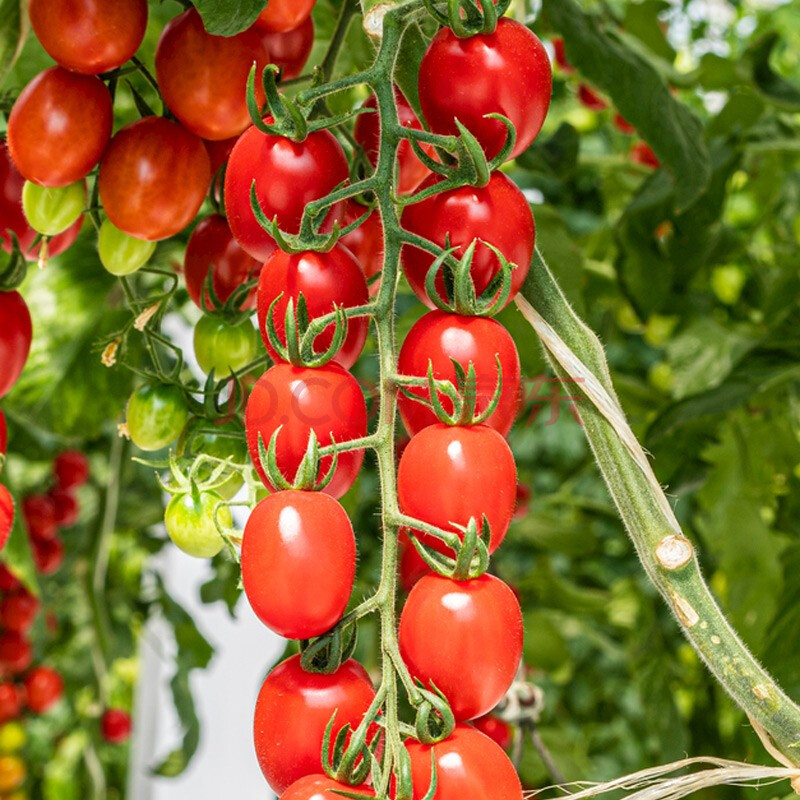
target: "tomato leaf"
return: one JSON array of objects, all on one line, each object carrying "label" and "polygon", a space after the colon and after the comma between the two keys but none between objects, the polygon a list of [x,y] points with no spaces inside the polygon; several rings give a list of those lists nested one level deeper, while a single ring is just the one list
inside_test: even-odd
[{"label": "tomato leaf", "polygon": [[29,26],[27,20],[27,16],[23,11],[24,0],[0,0],[0,86],[2,86],[21,51],[27,37]]},{"label": "tomato leaf", "polygon": [[210,34],[231,37],[247,29],[255,22],[259,15],[267,6],[267,0],[194,0],[194,4],[202,18],[206,29]]},{"label": "tomato leaf", "polygon": [[800,90],[773,70],[770,63],[770,57],[779,40],[777,32],[770,32],[759,39],[749,48],[745,55],[745,63],[749,64],[752,74],[753,82],[763,95],[772,102],[790,111],[800,111]]},{"label": "tomato leaf", "polygon": [[617,32],[596,15],[584,13],[573,0],[544,0],[543,9],[549,22],[564,38],[567,58],[588,80],[611,98],[622,116],[632,124],[651,147],[672,176],[678,209],[685,209],[701,195],[710,181],[711,169],[708,151],[703,139],[701,123],[688,107],[677,100],[652,64],[624,43]]}]

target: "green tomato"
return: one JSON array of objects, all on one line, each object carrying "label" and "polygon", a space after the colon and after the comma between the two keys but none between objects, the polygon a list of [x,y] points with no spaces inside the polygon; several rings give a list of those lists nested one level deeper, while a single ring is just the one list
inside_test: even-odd
[{"label": "green tomato", "polygon": [[727,265],[714,268],[711,277],[711,286],[719,301],[727,305],[734,305],[738,302],[747,281],[747,275],[741,267],[736,265]]},{"label": "green tomato", "polygon": [[230,325],[218,316],[204,315],[196,325],[194,333],[194,349],[197,360],[201,368],[207,374],[214,370],[216,378],[222,379],[239,370],[253,360],[257,352],[257,331],[249,321],[234,326]]},{"label": "green tomato", "polygon": [[[204,454],[243,465],[247,463],[249,458],[244,429],[240,421],[234,419],[219,425],[198,418],[190,426],[189,440],[190,444],[189,454],[195,456]],[[222,474],[221,478],[228,477],[219,485],[212,489],[225,500],[230,500],[239,490],[244,482],[240,472],[232,469]],[[201,483],[209,478],[214,469],[210,464],[199,471],[198,479]]]},{"label": "green tomato", "polygon": [[54,236],[63,232],[76,222],[83,212],[85,205],[85,186],[83,180],[64,187],[45,187],[26,181],[22,192],[23,211],[28,222],[35,231],[47,236]]},{"label": "green tomato", "polygon": [[152,451],[161,449],[177,439],[183,430],[188,420],[188,408],[183,394],[179,388],[164,384],[147,384],[134,391],[127,404],[127,428],[132,442],[142,450]]},{"label": "green tomato", "polygon": [[11,721],[0,726],[0,753],[5,754],[13,754],[19,752],[24,748],[27,741],[27,737],[25,729],[19,722]]},{"label": "green tomato", "polygon": [[107,271],[116,276],[122,276],[131,274],[144,266],[154,253],[157,243],[143,240],[129,235],[116,228],[109,220],[105,220],[101,226],[98,238],[98,249],[100,260]]},{"label": "green tomato", "polygon": [[[165,514],[165,523],[168,534],[176,546],[189,555],[199,558],[211,558],[218,554],[224,546],[224,542],[214,522],[214,509],[221,500],[220,496],[214,492],[191,492],[174,496],[168,504]],[[224,527],[233,527],[232,519],[228,508],[224,507],[219,510],[218,519]]]}]

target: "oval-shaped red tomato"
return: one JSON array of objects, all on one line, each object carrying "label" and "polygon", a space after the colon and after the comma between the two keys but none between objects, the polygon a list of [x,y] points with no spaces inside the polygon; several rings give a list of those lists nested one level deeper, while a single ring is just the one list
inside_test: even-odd
[{"label": "oval-shaped red tomato", "polygon": [[495,742],[469,725],[459,723],[449,738],[433,745],[424,745],[410,739],[406,744],[411,762],[413,789],[413,800],[422,800],[426,795],[431,784],[432,770],[432,751],[436,767],[437,787],[432,800],[522,800],[523,796],[520,780],[514,767],[508,756]]},{"label": "oval-shaped red tomato", "polygon": [[150,241],[165,239],[179,232],[190,223],[201,207],[210,183],[210,167],[209,158],[201,140],[179,124],[160,117],[149,116],[125,126],[114,136],[102,161],[99,176],[99,194],[106,214],[115,226],[129,235]]},{"label": "oval-shaped red tomato", "polygon": [[112,744],[121,744],[127,741],[130,737],[132,729],[132,722],[130,714],[124,710],[111,708],[105,711],[101,719],[101,732],[104,740]]},{"label": "oval-shaped red tomato", "polygon": [[[464,537],[453,525],[466,526],[471,518],[475,517],[480,529],[483,515],[489,520],[491,534],[489,549],[492,553],[499,547],[507,532],[514,510],[516,495],[516,468],[511,450],[503,437],[489,426],[455,427],[437,423],[425,428],[413,437],[403,453],[398,468],[398,499],[403,513],[445,530],[451,530]],[[423,534],[419,538],[435,549],[452,554],[440,540]]]},{"label": "oval-shaped red tomato", "polygon": [[[272,320],[280,341],[286,346],[285,320],[288,301],[292,298],[296,312],[298,298],[302,293],[310,320],[331,313],[338,307],[349,308],[365,305],[369,298],[366,279],[359,263],[346,247],[338,244],[328,252],[309,251],[293,254],[276,251],[266,263],[260,275],[258,289],[258,316],[261,335],[268,353],[274,361],[282,360],[270,342],[267,332],[267,321],[271,305],[280,296],[273,310]],[[366,341],[369,321],[368,317],[355,317],[348,320],[346,337],[335,359],[345,368],[351,367],[359,357]],[[316,353],[324,353],[333,341],[335,325],[331,324],[313,340]]]},{"label": "oval-shaped red tomato", "polygon": [[62,677],[56,670],[46,667],[36,667],[25,678],[26,702],[29,709],[36,714],[42,714],[47,712],[60,700],[63,693],[64,685]]},{"label": "oval-shaped red tomato", "polygon": [[[39,234],[28,224],[22,209],[22,192],[25,180],[14,165],[5,140],[0,140],[0,248],[10,253],[13,246],[12,233],[16,235],[21,250],[27,259],[33,261],[38,258],[42,247],[41,243],[33,245]],[[83,220],[82,215],[73,225],[64,232],[48,239],[46,251],[49,257],[54,257],[65,251],[76,239],[80,231]]]},{"label": "oval-shaped red tomato", "polygon": [[488,714],[474,720],[471,724],[479,731],[494,741],[506,752],[510,751],[513,741],[513,729],[510,723],[492,714]]},{"label": "oval-shaped red tomato", "polygon": [[[456,257],[461,257],[473,240],[481,239],[475,250],[471,273],[478,295],[484,291],[500,269],[499,258],[481,242],[487,242],[497,248],[508,261],[516,265],[512,272],[510,302],[523,285],[529,270],[535,247],[535,223],[530,207],[522,191],[502,173],[494,172],[485,188],[467,186],[441,193],[421,202],[408,206],[402,214],[403,227],[444,248],[449,238],[450,247],[457,247]],[[425,288],[427,273],[434,260],[434,256],[418,248],[406,245],[402,252],[403,268],[411,287],[422,302],[433,308]],[[437,277],[436,287],[440,297],[446,298],[444,280],[441,272]],[[433,175],[419,187],[423,190],[441,180],[440,176]]]},{"label": "oval-shaped red tomato", "polygon": [[80,508],[77,497],[70,491],[54,489],[48,493],[48,497],[52,500],[54,510],[56,525],[59,527],[70,527],[76,523],[78,518]]},{"label": "oval-shaped red tomato", "polygon": [[281,795],[280,800],[332,800],[336,797],[342,797],[336,792],[346,792],[355,793],[362,796],[374,797],[374,791],[366,786],[355,787],[339,783],[325,774],[307,776],[295,782]]},{"label": "oval-shaped red tomato", "polygon": [[21,375],[30,351],[32,335],[32,323],[28,307],[18,291],[0,292],[0,318],[4,322],[0,327],[0,398],[8,393]]},{"label": "oval-shaped red tomato", "polygon": [[[362,113],[357,119],[354,131],[355,137],[374,167],[377,163],[381,138],[381,129],[376,97],[373,93],[363,104],[363,108],[371,109],[371,113]],[[398,189],[401,194],[410,194],[430,175],[430,171],[416,155],[409,141],[405,140],[399,146],[397,151],[398,169]],[[405,97],[399,89],[395,86],[395,100],[400,123],[404,127],[421,131],[423,128],[416,115]],[[424,144],[423,149],[430,155],[434,154],[434,148]]]},{"label": "oval-shaped red tomato", "polygon": [[261,12],[256,24],[265,30],[272,32],[287,32],[297,28],[310,16],[315,4],[315,0],[270,0],[265,10]]},{"label": "oval-shaped red tomato", "polygon": [[[4,485],[0,484],[0,551],[5,547],[13,527],[15,515],[15,508],[13,499],[9,491]],[[14,576],[9,573],[10,577],[15,580]],[[5,585],[1,587],[5,590]]]},{"label": "oval-shaped red tomato", "polygon": [[52,575],[60,569],[64,559],[64,546],[62,542],[58,537],[51,539],[33,539],[31,543],[33,556],[35,565],[38,572],[44,575]]},{"label": "oval-shaped red tomato", "polygon": [[[340,240],[355,256],[368,280],[382,271],[384,256],[383,229],[381,218],[378,210],[373,210],[369,215],[355,230],[344,236]],[[359,219],[366,213],[367,209],[362,205],[353,200],[349,200],[346,205],[343,225],[348,225]],[[369,285],[370,295],[376,294],[381,281],[376,281]]]},{"label": "oval-shaped red tomato", "polygon": [[332,740],[346,723],[356,729],[376,695],[368,675],[362,666],[352,659],[347,661],[334,673],[327,675],[305,672],[300,665],[301,657],[297,655],[284,661],[272,670],[262,685],[255,710],[254,731],[256,754],[263,773],[272,789],[279,794],[300,778],[322,772],[321,754],[324,732],[335,711],[336,720],[332,733]]},{"label": "oval-shaped red tomato", "polygon": [[76,74],[59,67],[52,67],[40,73],[25,87],[12,108],[8,121],[7,141],[11,156],[19,172],[28,180],[44,186],[63,187],[82,179],[100,160],[111,136],[113,117],[111,96],[105,84],[96,77]]},{"label": "oval-shaped red tomato", "polygon": [[[198,308],[202,308],[201,296],[208,273],[211,268],[214,292],[223,304],[239,286],[257,277],[261,269],[261,263],[245,252],[233,237],[227,222],[223,216],[215,214],[202,220],[194,230],[189,240],[184,259],[184,274],[189,295]],[[242,306],[243,310],[254,308],[256,304],[256,287],[254,286]],[[207,295],[206,304],[211,308],[211,298]]]},{"label": "oval-shaped red tomato", "polygon": [[251,124],[246,98],[246,86],[248,75],[254,63],[257,67],[256,98],[260,106],[264,101],[263,86],[260,79],[261,73],[269,58],[263,41],[255,31],[245,31],[233,37],[214,36],[208,33],[198,12],[191,8],[172,19],[164,28],[158,43],[155,58],[156,77],[163,99],[178,119],[186,128],[204,139],[223,140],[239,134]]},{"label": "oval-shaped red tomato", "polygon": [[62,66],[72,71],[94,75],[112,70],[120,66],[133,56],[141,43],[145,33],[148,13],[146,0],[114,0],[110,2],[99,2],[95,0],[31,0],[28,7],[30,20],[36,37],[52,58]]},{"label": "oval-shaped red tomato", "polygon": [[32,626],[40,607],[39,600],[24,587],[14,593],[6,596],[0,600],[0,623],[5,629],[25,634]]},{"label": "oval-shaped red tomato", "polygon": [[400,617],[399,640],[401,654],[413,677],[422,681],[426,686],[435,685],[447,698],[457,721],[474,719],[491,711],[502,699],[514,680],[521,659],[523,642],[523,622],[519,604],[512,590],[500,579],[487,574],[473,580],[457,581],[432,573],[421,578],[410,592]]},{"label": "oval-shaped red tomato", "polygon": [[15,684],[8,682],[0,683],[0,724],[16,719],[20,716],[22,710],[23,700],[22,695],[19,689]]},{"label": "oval-shaped red tomato", "polygon": [[59,453],[54,460],[53,468],[57,487],[62,490],[73,489],[83,486],[87,482],[89,475],[89,463],[85,453],[75,450],[70,450]]},{"label": "oval-shaped red tomato", "polygon": [[32,648],[29,640],[18,633],[5,630],[0,636],[0,674],[18,674],[27,670],[32,661],[33,655]]},{"label": "oval-shaped red tomato", "polygon": [[[347,159],[341,145],[329,131],[312,132],[303,142],[295,142],[285,137],[266,135],[252,127],[243,133],[230,155],[226,172],[224,192],[228,221],[234,236],[243,248],[255,258],[265,262],[276,248],[274,240],[257,222],[250,203],[251,185],[255,181],[258,201],[267,219],[276,219],[280,228],[287,233],[298,233],[305,206],[325,196],[349,178],[349,169]],[[331,225],[334,217],[344,210],[334,209],[325,220]]]},{"label": "oval-shaped red tomato", "polygon": [[502,18],[493,33],[460,38],[447,27],[441,29],[432,40],[422,60],[419,76],[420,103],[426,120],[434,132],[446,135],[457,135],[456,118],[474,134],[490,159],[498,154],[506,138],[506,126],[498,120],[485,118],[486,114],[497,113],[506,117],[515,125],[517,137],[510,159],[516,157],[532,143],[541,129],[549,108],[552,91],[552,69],[546,50],[541,42],[525,25],[508,18]]},{"label": "oval-shaped red tomato", "polygon": [[273,33],[261,28],[257,25],[254,30],[260,30],[262,39],[270,56],[270,61],[281,69],[281,80],[290,80],[300,75],[312,51],[315,32],[313,20],[310,16],[293,30],[280,33]]},{"label": "oval-shaped red tomato", "polygon": [[7,451],[7,427],[5,417],[1,409],[0,412],[0,456],[5,455]]},{"label": "oval-shaped red tomato", "polygon": [[[279,635],[291,639],[310,639],[329,631],[343,615],[352,593],[356,563],[356,545],[352,526],[346,512],[336,500],[322,493],[303,491],[283,491],[271,495],[259,503],[250,515],[244,531],[241,560],[243,586],[252,608],[261,621]],[[303,586],[313,587],[313,591],[300,591]]]},{"label": "oval-shaped red tomato", "polygon": [[[451,381],[457,387],[456,371],[452,361],[459,363],[467,373],[470,363],[474,366],[476,377],[476,410],[480,413],[487,408],[494,395],[499,378],[496,357],[499,357],[502,373],[502,391],[497,407],[485,423],[504,436],[508,435],[519,407],[521,371],[518,351],[510,334],[500,323],[488,318],[462,316],[433,311],[421,318],[410,330],[400,350],[398,366],[401,375],[426,378],[430,361],[435,379]],[[437,422],[437,417],[430,408],[402,394],[398,398],[399,410],[407,431],[412,435]],[[430,393],[427,389],[413,388],[411,393],[430,400]],[[452,402],[439,392],[441,403],[448,412],[452,412]]]},{"label": "oval-shaped red tomato", "polygon": [[45,494],[26,496],[22,502],[22,511],[29,534],[34,539],[51,540],[57,535],[56,511],[55,505],[51,497]]},{"label": "oval-shaped red tomato", "polygon": [[[22,586],[21,580],[10,570],[6,564],[0,562],[0,592],[10,592],[15,590]],[[6,498],[13,515],[13,501],[6,489]],[[3,502],[0,502],[0,513],[3,509]],[[0,501],[3,494],[2,489],[0,489]]]},{"label": "oval-shaped red tomato", "polygon": [[[260,377],[253,388],[246,407],[245,425],[250,455],[262,480],[270,486],[259,460],[258,443],[259,435],[267,448],[274,432],[281,426],[277,439],[277,464],[285,478],[292,481],[307,449],[310,433],[314,431],[321,446],[345,442],[366,436],[367,418],[364,396],[356,379],[336,362],[331,363],[315,369],[294,367],[288,364],[276,364]],[[336,472],[324,492],[338,499],[351,487],[359,472],[364,456],[363,449],[339,454]],[[320,459],[320,475],[325,475],[331,464],[331,456]]]}]

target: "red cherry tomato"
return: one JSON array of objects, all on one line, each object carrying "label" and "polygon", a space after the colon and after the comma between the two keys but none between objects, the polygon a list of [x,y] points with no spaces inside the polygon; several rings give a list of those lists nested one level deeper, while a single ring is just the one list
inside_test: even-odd
[{"label": "red cherry tomato", "polygon": [[333,798],[342,796],[334,792],[346,792],[355,793],[362,796],[375,797],[374,792],[368,787],[364,786],[354,787],[340,783],[324,775],[309,775],[293,783],[286,791],[281,794],[280,800],[333,800]]},{"label": "red cherry tomato", "polygon": [[274,33],[261,29],[258,25],[253,29],[261,32],[261,37],[269,54],[271,62],[281,68],[281,80],[289,80],[300,75],[312,51],[315,32],[313,20],[310,16],[303,22],[291,31],[279,33]]},{"label": "red cherry tomato", "polygon": [[513,516],[513,520],[520,520],[525,518],[530,512],[530,507],[532,496],[532,491],[530,487],[522,483],[518,483],[517,488],[515,508]]},{"label": "red cherry tomato", "polygon": [[[308,639],[321,635],[333,627],[343,615],[352,593],[356,563],[356,549],[353,529],[347,514],[337,501],[322,493],[301,491],[285,491],[273,494],[260,502],[249,517],[244,533],[241,562],[244,590],[255,613],[271,630],[288,639]],[[298,592],[302,586],[314,586],[313,592]]]},{"label": "red cherry tomato", "polygon": [[[258,276],[262,264],[244,251],[233,237],[227,222],[223,216],[214,214],[203,219],[194,230],[189,240],[184,260],[184,272],[187,289],[192,300],[198,307],[202,308],[201,296],[209,269],[212,269],[214,292],[223,304],[239,286]],[[242,305],[243,310],[254,308],[256,303],[256,289],[255,285]],[[206,304],[211,308],[211,298],[207,295]]]},{"label": "red cherry tomato", "polygon": [[64,556],[64,546],[60,539],[56,538],[51,540],[43,539],[34,539],[32,542],[32,551],[35,565],[38,571],[44,575],[51,575],[58,571],[63,562]]},{"label": "red cherry tomato", "polygon": [[[371,113],[361,114],[357,119],[354,131],[355,137],[374,167],[377,163],[381,138],[380,119],[377,110],[377,99],[373,93],[363,104],[363,108],[372,109]],[[401,194],[411,194],[430,174],[430,170],[418,159],[409,141],[403,141],[399,146],[397,155],[399,167],[398,189]],[[423,128],[416,115],[405,97],[399,89],[395,86],[395,97],[400,124],[407,128],[419,130]],[[435,151],[431,146],[426,145],[422,148],[430,155],[434,155]]]},{"label": "red cherry tomato", "polygon": [[[15,574],[11,572],[7,565],[0,563],[0,592],[12,592],[22,586],[22,584]],[[3,489],[6,488],[0,485],[0,521],[3,518],[4,506],[7,502],[12,514],[13,514],[13,502],[11,497],[5,489],[5,500]]]},{"label": "red cherry tomato", "polygon": [[510,751],[513,741],[513,728],[509,723],[491,714],[473,720],[472,725],[479,731],[493,740],[506,752]]},{"label": "red cherry tomato", "polygon": [[260,78],[261,72],[269,60],[264,43],[255,31],[245,31],[233,37],[215,36],[207,33],[199,13],[193,8],[172,19],[164,28],[158,43],[155,58],[156,77],[163,99],[178,119],[186,128],[204,139],[223,140],[239,134],[251,124],[246,99],[246,82],[253,63],[257,65],[256,96],[257,101],[261,106],[265,100]]},{"label": "red cherry tomato", "polygon": [[15,593],[5,596],[0,602],[0,623],[5,629],[19,633],[26,633],[32,626],[40,607],[39,600],[25,588],[20,588]]},{"label": "red cherry tomato", "polygon": [[[4,548],[12,531],[14,522],[15,514],[14,501],[9,491],[4,485],[0,484],[0,551]],[[2,580],[0,580],[0,590],[7,591],[6,586],[14,589],[16,579],[7,569],[4,565],[0,565],[0,570],[2,570]]]},{"label": "red cherry tomato", "polygon": [[[310,320],[331,313],[338,307],[350,308],[366,304],[369,298],[367,283],[360,264],[346,247],[338,244],[328,252],[309,251],[291,255],[277,250],[265,264],[260,276],[258,288],[258,316],[261,335],[267,351],[274,361],[282,360],[270,342],[267,332],[267,324],[270,308],[277,299],[272,315],[272,320],[280,341],[286,346],[285,320],[288,301],[292,298],[296,312],[298,298],[302,293]],[[335,358],[345,368],[351,367],[361,354],[368,333],[368,317],[356,317],[349,320],[345,339]],[[333,340],[335,324],[330,324],[313,342],[317,353],[325,352]]]},{"label": "red cherry tomato", "polygon": [[28,307],[18,291],[0,292],[0,318],[4,322],[0,327],[0,398],[8,393],[21,375],[29,354],[32,336],[32,323]]},{"label": "red cherry tomato", "polygon": [[[373,210],[366,219],[353,231],[339,240],[355,255],[368,280],[383,270],[383,228],[380,215],[377,210]],[[348,200],[346,207],[343,225],[349,225],[362,217],[368,209],[353,200]],[[376,294],[380,284],[379,280],[370,284],[369,290],[371,295]]]},{"label": "red cherry tomato", "polygon": [[203,143],[209,156],[212,176],[216,175],[221,166],[228,161],[231,152],[239,138],[238,135],[227,139],[217,141],[204,139]]},{"label": "red cherry tomato", "polygon": [[621,114],[615,112],[614,121],[615,127],[622,133],[626,135],[634,134],[636,131],[635,127],[628,122]]},{"label": "red cherry tomato", "polygon": [[400,564],[399,568],[401,584],[406,593],[410,592],[419,580],[424,576],[431,573],[431,569],[419,554],[405,532],[400,532]]},{"label": "red cherry tomato", "polygon": [[56,671],[47,667],[36,667],[25,678],[26,702],[28,707],[34,714],[42,714],[47,712],[60,700],[63,693],[64,684],[61,675]]},{"label": "red cherry tomato", "polygon": [[182,230],[194,218],[203,202],[210,183],[210,162],[202,141],[179,124],[160,117],[149,116],[125,126],[114,136],[102,161],[99,176],[99,191],[104,210],[113,224],[127,234],[151,241],[168,238]]},{"label": "red cherry tomato", "polygon": [[127,741],[130,737],[132,729],[132,723],[130,715],[125,710],[112,708],[105,711],[101,719],[101,732],[105,741],[111,744],[121,744]]},{"label": "red cherry tomato", "polygon": [[1,409],[0,412],[0,456],[5,455],[7,451],[7,427],[5,417]]},{"label": "red cherry tomato", "polygon": [[[337,363],[332,363],[313,369],[295,367],[288,364],[275,365],[259,378],[252,391],[246,409],[245,425],[250,455],[262,480],[269,486],[259,458],[258,446],[259,434],[267,448],[274,432],[282,426],[277,438],[277,463],[286,480],[293,480],[307,448],[310,433],[314,431],[321,446],[350,441],[366,435],[367,423],[366,406],[361,388],[355,378]],[[336,472],[324,492],[338,499],[352,486],[363,462],[364,450],[339,453]],[[320,476],[325,475],[331,464],[331,456],[320,459]]]},{"label": "red cherry tomato", "polygon": [[72,493],[63,490],[53,489],[48,494],[53,503],[55,520],[57,527],[70,527],[76,523],[79,515],[80,506],[78,500]]},{"label": "red cherry tomato", "polygon": [[516,127],[517,139],[510,158],[516,157],[532,143],[541,129],[549,108],[552,89],[552,71],[549,58],[541,41],[525,26],[511,19],[502,18],[493,33],[460,39],[448,28],[442,28],[432,40],[422,60],[419,76],[420,102],[425,118],[434,132],[447,135],[457,135],[456,118],[474,134],[490,159],[498,154],[507,137],[507,129],[499,120],[484,118],[487,114],[498,113],[508,118]]},{"label": "red cherry tomato", "polygon": [[[13,164],[5,140],[0,140],[0,247],[7,252],[11,252],[13,244],[11,233],[16,235],[21,250],[28,260],[37,260],[41,250],[41,244],[33,245],[39,234],[28,224],[22,209],[22,191],[25,180]],[[81,228],[83,220],[82,215],[73,225],[64,232],[48,239],[46,251],[49,257],[54,257],[65,251],[76,239]]]},{"label": "red cherry tomato", "polygon": [[94,75],[112,70],[120,66],[133,56],[141,43],[145,33],[147,21],[147,0],[115,0],[111,2],[98,2],[94,0],[61,0],[55,3],[50,0],[30,0],[29,15],[35,35],[46,51],[62,66],[72,71]]},{"label": "red cherry tomato", "polygon": [[[302,142],[296,142],[284,137],[263,134],[252,126],[242,135],[232,151],[226,172],[224,192],[228,221],[234,236],[243,248],[255,258],[265,262],[276,248],[274,240],[257,222],[250,204],[251,185],[255,180],[257,198],[267,219],[276,218],[280,228],[289,233],[298,233],[305,205],[325,196],[350,177],[347,159],[340,144],[328,130],[312,133]],[[325,220],[329,225],[340,211],[334,209]]]},{"label": "red cherry tomato", "polygon": [[652,149],[644,142],[641,141],[633,145],[631,149],[631,158],[634,162],[653,169],[659,168],[661,162]]},{"label": "red cherry tomato", "polygon": [[586,84],[581,84],[578,89],[578,99],[583,106],[593,111],[599,112],[605,110],[608,106],[605,100]]},{"label": "red cherry tomato", "polygon": [[[402,216],[403,227],[443,247],[449,238],[450,246],[459,248],[455,256],[460,257],[473,240],[478,239],[493,245],[516,267],[512,272],[510,301],[522,287],[528,273],[535,246],[535,225],[533,215],[522,191],[502,173],[495,171],[486,187],[464,187],[444,192],[407,207]],[[426,275],[434,260],[434,256],[415,247],[404,246],[402,259],[404,271],[415,294],[430,307],[434,307],[425,290]],[[480,241],[475,250],[471,271],[477,294],[483,292],[500,269],[498,257]],[[446,299],[444,279],[440,272],[436,284],[439,296]],[[440,176],[432,176],[420,186],[421,191],[441,180]]]},{"label": "red cherry tomato", "polygon": [[519,777],[510,759],[494,741],[468,725],[459,724],[449,738],[434,745],[425,745],[411,740],[406,743],[411,762],[414,800],[423,800],[431,785],[432,769],[432,749],[436,766],[437,788],[432,800],[522,800],[523,796]]},{"label": "red cherry tomato", "polygon": [[400,618],[399,639],[401,654],[413,677],[422,681],[427,686],[433,684],[447,697],[457,721],[473,719],[491,711],[502,699],[514,680],[522,654],[523,624],[520,606],[512,590],[498,578],[487,574],[473,580],[457,581],[432,573],[421,578],[410,592]]},{"label": "red cherry tomato", "polygon": [[310,16],[315,4],[315,0],[269,0],[266,9],[261,12],[256,24],[265,30],[278,33],[290,31],[297,28]]},{"label": "red cherry tomato", "polygon": [[558,37],[552,40],[555,54],[555,60],[560,69],[567,73],[575,71],[567,59],[565,51],[565,44],[563,38]]},{"label": "red cherry tomato", "polygon": [[89,464],[86,455],[79,451],[73,450],[60,453],[54,460],[54,471],[57,488],[64,490],[74,489],[82,486],[87,482],[89,475]]},{"label": "red cherry tomato", "polygon": [[17,719],[21,715],[23,700],[20,691],[16,685],[4,682],[0,684],[0,724]]},{"label": "red cherry tomato", "polygon": [[113,120],[111,95],[105,85],[96,77],[76,74],[59,67],[52,67],[39,74],[25,88],[13,106],[8,122],[7,140],[11,156],[18,170],[26,179],[45,186],[56,187],[66,186],[84,178],[99,161],[110,139]]},{"label": "red cherry tomato", "polygon": [[[475,518],[480,528],[483,514],[487,517],[491,528],[490,553],[498,548],[506,534],[512,517],[516,494],[516,470],[513,455],[502,436],[488,426],[454,427],[438,423],[425,428],[414,436],[401,457],[398,470],[398,499],[403,512],[419,520],[446,530],[457,531],[452,524],[466,526],[471,518]],[[443,542],[430,536],[420,535],[421,540],[437,550],[449,552]]]},{"label": "red cherry tomato", "polygon": [[18,633],[10,631],[4,631],[0,636],[0,675],[13,675],[26,671],[31,664],[33,656],[31,644],[27,639]]},{"label": "red cherry tomato", "polygon": [[333,674],[327,675],[304,672],[300,663],[300,656],[296,655],[284,661],[272,670],[262,685],[255,710],[254,733],[257,758],[267,781],[274,791],[279,794],[299,779],[322,772],[321,754],[324,731],[335,711],[336,719],[332,732],[332,741],[346,723],[356,729],[376,695],[365,669],[353,659],[347,661]]},{"label": "red cherry tomato", "polygon": [[[520,363],[516,345],[507,330],[496,321],[487,318],[462,316],[433,311],[421,318],[410,330],[400,350],[398,368],[402,375],[426,378],[431,361],[435,378],[450,381],[456,386],[455,360],[467,371],[471,362],[476,372],[476,411],[481,412],[487,408],[495,392],[499,376],[496,359],[498,355],[501,364],[503,389],[496,409],[486,423],[506,437],[513,424],[520,403]],[[407,431],[412,435],[438,420],[430,408],[401,394],[398,399],[400,413]],[[431,394],[427,389],[415,388],[410,391],[417,396],[429,399]],[[440,393],[440,400],[448,412],[452,411],[452,402]]]},{"label": "red cherry tomato", "polygon": [[31,495],[22,500],[22,511],[29,534],[33,539],[44,540],[52,540],[57,534],[56,509],[52,498],[47,495]]}]

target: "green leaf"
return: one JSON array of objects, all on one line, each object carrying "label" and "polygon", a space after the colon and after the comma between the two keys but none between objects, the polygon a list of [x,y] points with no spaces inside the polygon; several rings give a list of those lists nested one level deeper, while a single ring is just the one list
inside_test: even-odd
[{"label": "green leaf", "polygon": [[653,149],[674,180],[677,205],[681,209],[688,207],[705,189],[710,179],[711,169],[708,152],[702,134],[702,125],[689,108],[676,99],[652,64],[624,43],[620,36],[598,16],[584,13],[574,0],[544,0],[543,9],[548,21],[564,38],[567,58],[587,79],[612,98],[618,110],[637,130]]},{"label": "green leaf", "polygon": [[27,37],[29,27],[26,15],[23,10],[26,0],[0,0],[0,86],[1,88],[20,53]]},{"label": "green leaf", "polygon": [[419,26],[416,22],[409,25],[404,32],[394,70],[394,80],[419,117],[421,114],[418,84],[419,69],[427,44]]},{"label": "green leaf", "polygon": [[753,82],[763,95],[776,105],[791,111],[800,111],[800,89],[776,73],[772,68],[770,62],[770,57],[779,40],[778,34],[773,32],[765,35],[754,43],[747,51],[745,55],[745,63],[749,65],[752,75]]},{"label": "green leaf", "polygon": [[669,43],[663,33],[658,15],[671,8],[670,4],[664,0],[645,0],[641,2],[632,2],[627,4],[625,8],[624,21],[625,30],[643,42],[653,53],[671,63],[675,57],[675,51]]},{"label": "green leaf", "polygon": [[233,36],[249,28],[255,22],[259,15],[267,7],[267,0],[194,0],[194,4],[202,18],[206,29],[210,34],[222,36]]}]

